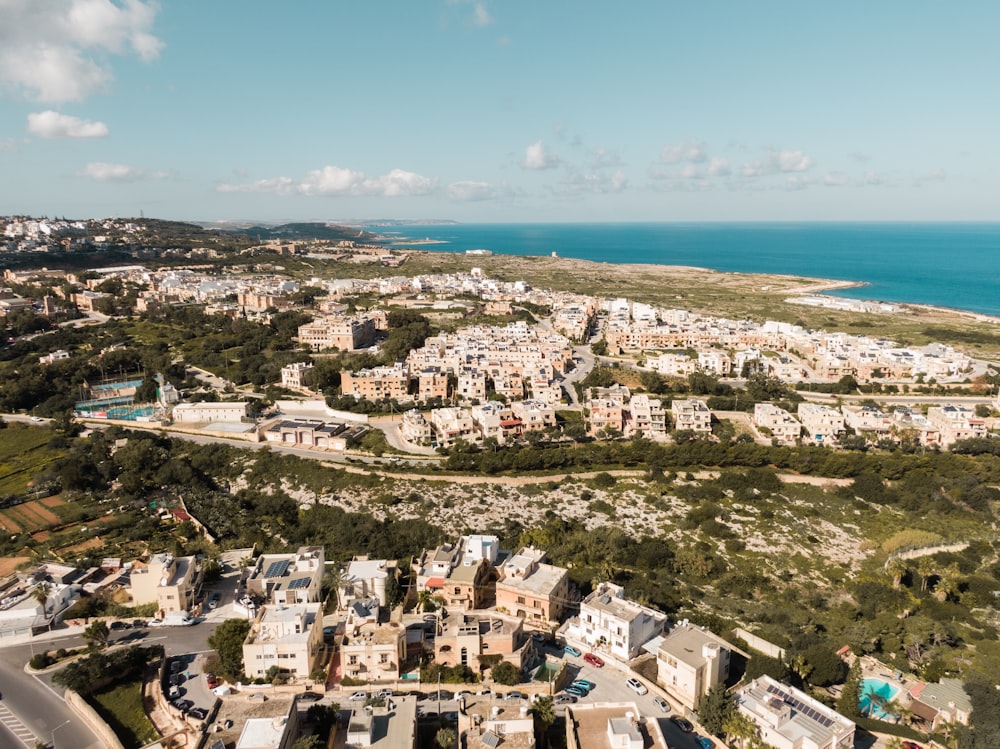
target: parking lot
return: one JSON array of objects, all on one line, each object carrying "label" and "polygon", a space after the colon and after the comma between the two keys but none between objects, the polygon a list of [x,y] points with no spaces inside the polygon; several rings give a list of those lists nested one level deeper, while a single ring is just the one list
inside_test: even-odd
[{"label": "parking lot", "polygon": [[[608,702],[634,702],[644,717],[657,719],[663,733],[672,749],[700,749],[695,737],[695,731],[688,733],[682,732],[670,718],[681,713],[677,705],[671,705],[671,712],[665,712],[654,703],[654,699],[661,694],[654,688],[642,696],[625,684],[631,675],[610,665],[598,668],[586,662],[582,656],[578,657],[563,654],[561,650],[549,645],[545,651],[556,656],[562,654],[570,668],[571,680],[582,679],[592,682],[596,685],[586,696],[577,699],[577,703],[582,704]],[[564,714],[565,705],[556,705],[557,713]],[[648,682],[642,681],[648,686]]]}]

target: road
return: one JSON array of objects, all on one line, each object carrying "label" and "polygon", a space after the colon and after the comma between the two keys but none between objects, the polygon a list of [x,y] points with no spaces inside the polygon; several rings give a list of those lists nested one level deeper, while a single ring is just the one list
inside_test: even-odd
[{"label": "road", "polygon": [[[70,749],[103,749],[105,745],[76,715],[64,702],[61,689],[53,686],[46,677],[25,674],[24,665],[31,657],[31,646],[26,644],[0,649],[0,689],[3,699],[1,704],[40,741],[47,743],[52,742],[55,730],[55,747]],[[66,641],[56,641],[55,647],[66,646]],[[9,719],[4,721],[7,732],[11,733]],[[13,742],[2,746],[19,747],[21,743]],[[24,746],[35,749],[32,741]],[[69,638],[82,643],[82,638]]]}]

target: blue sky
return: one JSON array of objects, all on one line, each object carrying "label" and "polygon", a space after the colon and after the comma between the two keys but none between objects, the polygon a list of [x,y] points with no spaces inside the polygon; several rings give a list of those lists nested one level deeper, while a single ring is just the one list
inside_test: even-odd
[{"label": "blue sky", "polygon": [[993,2],[679,2],[660,0],[613,4],[588,0],[370,0],[366,2],[243,0],[0,0],[0,213],[91,217],[139,215],[196,220],[452,219],[466,221],[997,220],[1000,112],[996,81],[1000,72],[1000,4]]}]

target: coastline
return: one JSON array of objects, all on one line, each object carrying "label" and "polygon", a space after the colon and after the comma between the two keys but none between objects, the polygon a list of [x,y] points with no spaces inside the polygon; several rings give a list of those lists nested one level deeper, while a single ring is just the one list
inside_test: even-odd
[{"label": "coastline", "polygon": [[829,222],[689,223],[556,223],[464,224],[438,230],[434,228],[405,230],[392,236],[393,248],[421,247],[407,241],[406,233],[414,240],[438,240],[438,247],[426,247],[445,253],[460,253],[467,247],[490,248],[494,255],[506,255],[527,260],[557,255],[599,264],[672,266],[676,268],[712,268],[718,272],[770,276],[783,275],[800,277],[813,294],[826,289],[826,280],[832,279],[830,290],[872,287],[844,295],[882,304],[907,305],[939,314],[946,310],[972,314],[963,320],[992,325],[1000,316],[1000,309],[995,292],[995,251],[1000,249],[1000,223],[988,226],[932,223],[917,227],[909,223]]},{"label": "coastline", "polygon": [[[718,284],[723,287],[737,285],[729,282],[736,278],[752,288],[747,290],[766,295],[819,294],[848,302],[865,302],[897,305],[899,310],[889,315],[903,317],[913,314],[955,318],[965,321],[1000,326],[1000,316],[970,310],[923,303],[839,296],[828,292],[871,286],[870,282],[859,280],[846,280],[788,274],[752,273],[718,270],[701,266],[646,263],[618,263],[562,256],[534,255],[518,255],[510,253],[497,253],[487,256],[473,258],[465,254],[424,245],[412,248],[411,253],[447,257],[472,261],[478,264],[511,264],[543,271],[573,271],[591,276],[598,274],[606,275],[609,269],[616,269],[619,282],[627,282],[632,276],[662,277],[664,281],[690,280],[692,284]],[[700,278],[686,279],[689,274],[697,274]],[[392,249],[405,251],[405,246]],[[431,240],[431,244],[441,244],[436,240]]]}]

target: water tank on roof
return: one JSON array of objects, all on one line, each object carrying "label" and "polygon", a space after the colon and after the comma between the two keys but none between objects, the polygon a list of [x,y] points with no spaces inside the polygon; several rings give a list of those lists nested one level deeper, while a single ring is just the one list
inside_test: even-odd
[{"label": "water tank on roof", "polygon": [[711,659],[719,657],[720,647],[717,643],[711,642],[703,644],[702,650],[702,654],[705,659]]}]

